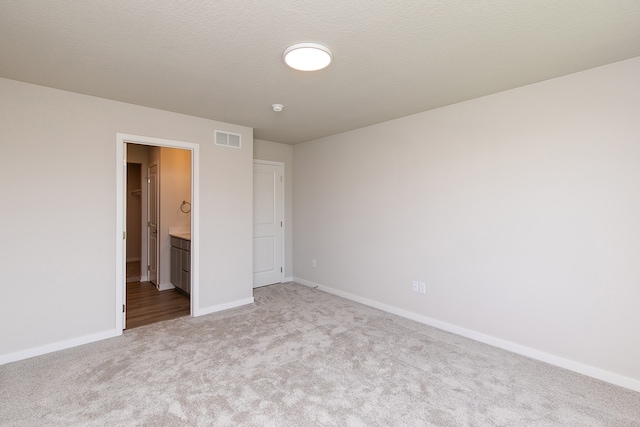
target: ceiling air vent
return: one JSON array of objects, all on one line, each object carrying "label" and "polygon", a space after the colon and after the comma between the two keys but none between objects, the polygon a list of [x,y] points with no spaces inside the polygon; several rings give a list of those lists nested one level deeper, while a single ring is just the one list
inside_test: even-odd
[{"label": "ceiling air vent", "polygon": [[219,131],[215,131],[215,144],[218,145],[239,148],[241,147],[241,135],[227,132]]}]

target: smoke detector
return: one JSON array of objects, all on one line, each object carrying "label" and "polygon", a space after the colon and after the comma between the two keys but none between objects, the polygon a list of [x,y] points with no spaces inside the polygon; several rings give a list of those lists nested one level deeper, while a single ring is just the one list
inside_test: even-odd
[{"label": "smoke detector", "polygon": [[273,103],[272,108],[274,112],[279,112],[283,111],[284,107],[282,104],[274,104]]}]

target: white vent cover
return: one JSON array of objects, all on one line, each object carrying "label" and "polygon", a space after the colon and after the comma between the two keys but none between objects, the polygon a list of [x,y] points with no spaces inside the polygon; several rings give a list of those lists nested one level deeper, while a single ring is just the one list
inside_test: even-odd
[{"label": "white vent cover", "polygon": [[219,131],[215,131],[215,144],[218,145],[239,148],[241,147],[241,135],[227,132]]}]

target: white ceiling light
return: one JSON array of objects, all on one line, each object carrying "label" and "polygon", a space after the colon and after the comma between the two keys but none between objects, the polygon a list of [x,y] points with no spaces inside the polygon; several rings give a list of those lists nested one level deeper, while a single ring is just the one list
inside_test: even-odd
[{"label": "white ceiling light", "polygon": [[313,71],[322,69],[326,67],[331,63],[332,57],[331,51],[326,47],[322,45],[314,43],[297,43],[286,48],[283,54],[283,58],[286,64],[292,68],[303,71]]}]

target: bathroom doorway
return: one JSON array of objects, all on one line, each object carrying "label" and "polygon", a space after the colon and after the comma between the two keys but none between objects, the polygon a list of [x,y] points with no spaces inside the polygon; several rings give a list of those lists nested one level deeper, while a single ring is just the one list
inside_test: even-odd
[{"label": "bathroom doorway", "polygon": [[[127,277],[126,292],[126,328],[129,329],[190,314],[190,286],[178,287],[172,276],[176,267],[172,264],[170,244],[171,235],[177,231],[190,242],[191,226],[190,210],[183,209],[183,204],[190,204],[191,194],[191,151],[182,149],[132,144],[127,144],[127,211],[126,268]],[[146,263],[141,263],[144,248]]]},{"label": "bathroom doorway", "polygon": [[[121,309],[116,321],[124,330],[193,313],[194,302],[198,301],[198,253],[197,176],[198,150],[195,144],[118,134],[118,147],[124,161],[124,168],[119,174],[124,181],[118,185],[122,206],[117,209],[122,212],[122,248],[118,247],[117,254],[122,263],[117,266],[118,282],[116,292],[116,310]],[[191,273],[188,287],[177,288],[171,281],[171,235],[176,233],[194,244],[189,244],[190,256],[186,258],[184,269]],[[149,204],[157,199],[157,253],[149,244],[150,229]],[[157,172],[157,195],[151,198],[149,171],[154,164]],[[153,285],[150,281],[149,267],[155,256],[157,264],[157,279]]]}]

